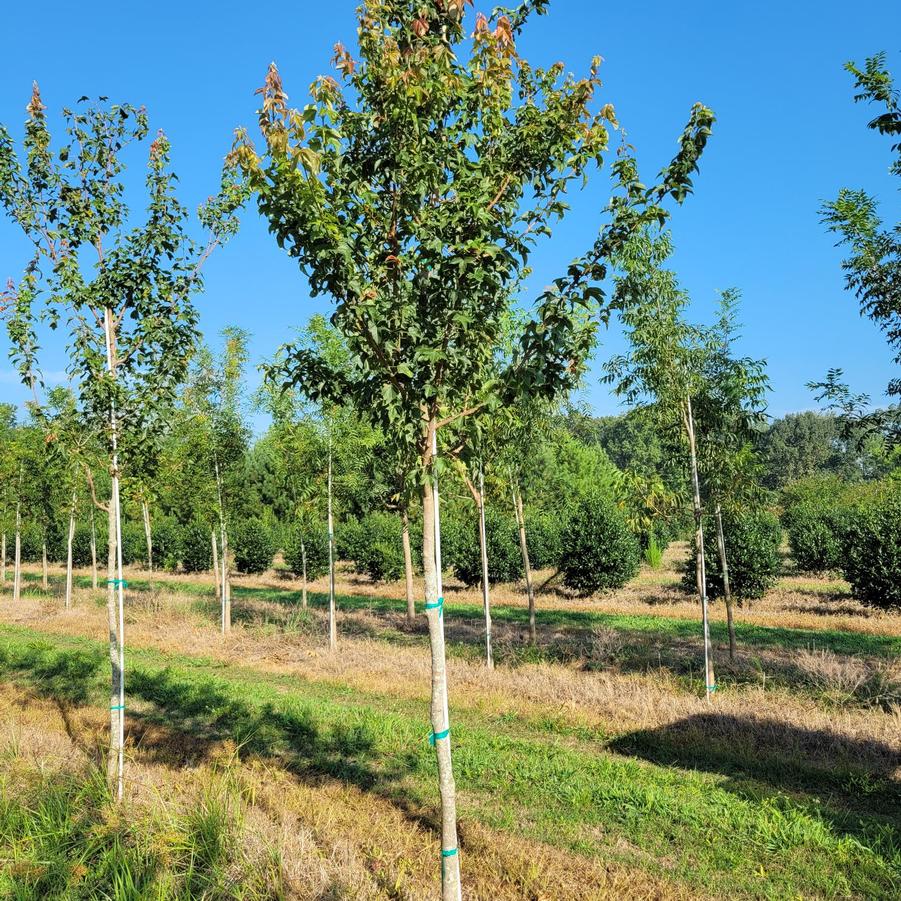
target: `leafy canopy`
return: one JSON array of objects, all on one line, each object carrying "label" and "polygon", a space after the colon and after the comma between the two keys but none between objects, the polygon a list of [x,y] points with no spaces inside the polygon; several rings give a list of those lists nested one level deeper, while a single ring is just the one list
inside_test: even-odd
[{"label": "leafy canopy", "polygon": [[617,187],[597,239],[540,298],[535,314],[522,330],[511,363],[498,375],[491,366],[503,319],[527,274],[531,251],[567,210],[565,194],[603,160],[616,119],[611,105],[593,105],[600,85],[598,57],[583,78],[566,74],[562,64],[537,68],[519,55],[515,41],[533,12],[543,13],[547,3],[532,2],[477,18],[471,33],[464,22],[465,0],[368,0],[359,10],[358,59],[341,45],[335,47],[336,78],[323,76],[311,87],[312,101],[302,109],[292,108],[274,64],[260,92],[259,123],[265,145],[259,153],[244,130],[239,131],[232,157],[242,168],[275,237],[308,275],[314,293],[328,292],[337,304],[331,321],[346,340],[349,359],[340,371],[308,347],[291,349],[283,373],[313,396],[338,401],[350,395],[397,441],[423,458],[428,422],[443,423],[484,407],[495,408],[521,394],[555,396],[577,378],[592,341],[607,258],[637,223],[666,217],[660,205],[667,193],[681,201],[691,189],[691,178],[714,118],[704,106],[695,106],[676,158],[652,189],[641,184],[634,160],[624,151],[612,168]]}]

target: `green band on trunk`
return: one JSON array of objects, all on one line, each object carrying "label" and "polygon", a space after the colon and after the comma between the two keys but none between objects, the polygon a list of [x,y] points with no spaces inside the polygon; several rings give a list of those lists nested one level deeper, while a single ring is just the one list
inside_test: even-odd
[{"label": "green band on trunk", "polygon": [[427,611],[437,609],[439,612],[439,616],[443,615],[444,597],[442,596],[434,603],[426,603],[424,609]]},{"label": "green band on trunk", "polygon": [[442,858],[446,858],[454,856],[458,854],[458,848],[447,850],[442,849],[441,854]]},{"label": "green band on trunk", "polygon": [[123,579],[107,579],[106,582],[108,585],[110,584],[118,587],[120,584],[124,589],[128,585],[127,581]]},{"label": "green band on trunk", "polygon": [[437,741],[445,739],[449,737],[450,732],[450,728],[448,728],[443,731],[438,733],[431,733],[429,740],[430,745],[435,746]]},{"label": "green band on trunk", "polygon": [[124,704],[120,704],[120,705],[111,706],[110,709],[112,711],[118,710],[122,710],[126,709]]}]

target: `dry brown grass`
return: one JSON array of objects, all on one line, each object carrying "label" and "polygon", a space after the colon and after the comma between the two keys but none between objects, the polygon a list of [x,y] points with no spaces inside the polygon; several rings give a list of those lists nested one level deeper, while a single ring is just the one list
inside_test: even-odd
[{"label": "dry brown grass", "polygon": [[[429,659],[425,647],[397,645],[362,637],[370,629],[385,628],[384,617],[370,617],[364,611],[339,615],[340,651],[332,655],[323,643],[324,625],[318,612],[310,635],[238,623],[226,638],[190,597],[160,590],[151,603],[128,601],[127,642],[165,652],[205,656],[227,664],[346,686],[365,692],[427,702],[430,689]],[[687,689],[668,669],[651,665],[644,671],[622,671],[615,664],[621,638],[612,630],[596,629],[588,641],[579,639],[584,656],[569,663],[530,663],[488,671],[478,662],[453,658],[447,664],[454,706],[488,715],[512,715],[528,720],[544,720],[576,727],[590,727],[611,735],[663,728],[712,711],[708,704]],[[713,709],[720,718],[708,728],[723,730],[726,738],[740,723],[758,723],[763,731],[782,722],[823,736],[807,753],[824,762],[857,742],[901,750],[901,707],[889,704],[838,704],[843,698],[852,700],[869,686],[897,684],[900,662],[876,663],[821,653],[757,649],[754,653],[740,652],[732,671],[759,673],[760,678],[717,695]],[[106,612],[89,591],[79,590],[73,611],[34,597],[25,597],[17,610],[0,609],[0,619],[56,634],[106,639]],[[825,700],[775,687],[766,675],[791,664],[825,690]],[[286,615],[284,605],[252,602],[263,607],[262,618]],[[892,772],[896,764],[892,758],[873,762],[883,772]],[[697,646],[686,645],[684,654],[697,656]],[[500,624],[497,640],[505,641],[505,628]]]},{"label": "dry brown grass", "polygon": [[[392,802],[330,779],[302,781],[268,761],[241,757],[233,745],[222,741],[200,762],[186,753],[182,737],[160,727],[134,732],[128,750],[128,789],[122,816],[135,817],[164,834],[166,822],[214,798],[228,807],[235,824],[236,860],[231,864],[237,884],[249,869],[274,869],[273,898],[280,887],[279,897],[309,901],[328,899],[420,899],[438,896],[438,843],[427,817],[412,816]],[[698,896],[647,873],[619,864],[604,864],[542,843],[516,838],[464,819],[460,824],[466,897],[483,901],[575,899],[685,899]],[[7,684],[0,686],[0,769],[12,784],[37,772],[85,772],[93,763],[92,749],[104,739],[104,724],[98,712],[87,708],[65,711],[53,702]]]}]

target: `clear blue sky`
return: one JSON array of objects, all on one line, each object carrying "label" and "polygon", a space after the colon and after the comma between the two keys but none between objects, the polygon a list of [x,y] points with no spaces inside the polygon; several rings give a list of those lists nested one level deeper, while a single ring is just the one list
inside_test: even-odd
[{"label": "clear blue sky", "polygon": [[[777,415],[814,406],[804,383],[823,375],[829,366],[842,366],[854,387],[880,398],[893,369],[883,336],[858,314],[856,301],[843,291],[839,252],[818,221],[818,206],[844,185],[867,188],[884,198],[884,212],[898,219],[898,194],[888,171],[888,142],[865,129],[869,110],[851,102],[851,82],[841,64],[886,49],[900,78],[901,5],[895,0],[850,3],[833,0],[747,3],[699,2],[600,3],[595,0],[552,0],[550,16],[534,20],[519,49],[536,64],[559,60],[581,74],[595,52],[605,57],[603,102],[612,101],[649,178],[669,159],[692,103],[699,99],[716,110],[718,122],[692,196],[672,219],[680,277],[693,296],[693,318],[709,318],[718,290],[736,285],[744,292],[742,351],[767,358],[772,382],[771,413]],[[3,14],[4,50],[0,58],[0,118],[19,138],[32,80],[38,80],[51,114],[86,93],[147,106],[153,128],[163,127],[171,138],[184,201],[193,207],[216,188],[218,170],[236,125],[255,126],[256,89],[271,59],[277,61],[293,101],[302,105],[312,78],[329,70],[334,41],[354,45],[356,0],[263,4],[174,0],[126,3],[97,0],[82,4],[52,0],[36,8],[24,3],[6,4]],[[252,331],[254,362],[267,358],[312,312],[329,308],[325,299],[309,300],[304,277],[268,236],[254,209],[246,213],[239,237],[209,263],[206,293],[198,299],[204,333],[212,339],[224,325],[237,324]],[[601,174],[590,189],[573,199],[574,214],[535,258],[535,293],[592,240],[607,181]],[[11,223],[0,221],[0,278],[18,277],[27,250]],[[25,396],[12,378],[4,335],[0,340],[0,398],[19,401]],[[584,396],[598,413],[614,412],[618,405],[594,374]],[[49,340],[43,366],[51,376],[66,368],[62,350]],[[605,334],[597,360],[623,347],[616,329]]]}]

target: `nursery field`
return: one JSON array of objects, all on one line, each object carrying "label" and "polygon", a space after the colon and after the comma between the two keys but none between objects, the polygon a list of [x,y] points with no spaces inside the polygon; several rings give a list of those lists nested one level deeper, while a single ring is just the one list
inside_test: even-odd
[{"label": "nursery field", "polygon": [[[520,585],[498,586],[492,591],[496,669],[484,668],[480,593],[451,582],[444,587],[450,705],[465,897],[483,899],[693,898],[895,898],[901,894],[901,615],[860,606],[842,581],[802,577],[786,566],[778,585],[750,608],[737,610],[737,655],[729,662],[722,603],[711,607],[718,690],[709,704],[705,699],[698,602],[677,588],[684,546],[674,546],[658,570],[646,569],[618,592],[579,599],[549,583],[538,596],[538,641],[530,646],[525,593]],[[301,608],[299,583],[277,568],[257,577],[233,577],[231,634],[221,636],[211,577],[129,572],[125,614],[127,645],[126,798],[120,807],[110,805],[100,762],[108,731],[108,625],[105,597],[79,572],[71,611],[63,608],[64,572],[51,568],[49,591],[31,566],[20,603],[13,608],[8,583],[0,599],[0,893],[3,898],[184,898],[421,899],[438,893],[439,829],[434,750],[428,745],[430,674],[426,617],[406,625],[403,583],[374,584],[342,568],[337,579],[339,648],[327,649],[325,579],[312,584],[309,609]]]}]

